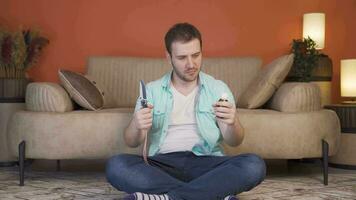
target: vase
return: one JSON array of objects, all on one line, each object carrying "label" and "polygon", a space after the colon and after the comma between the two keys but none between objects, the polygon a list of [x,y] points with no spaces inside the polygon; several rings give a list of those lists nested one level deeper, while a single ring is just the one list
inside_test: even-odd
[{"label": "vase", "polygon": [[311,82],[319,86],[321,94],[321,102],[322,106],[326,105],[330,105],[332,103],[331,101],[332,97],[331,92],[332,82],[332,67],[333,69],[332,61],[329,57],[325,55],[321,55],[319,58],[317,66],[313,69],[311,78]]},{"label": "vase", "polygon": [[[331,90],[332,72],[333,64],[332,66],[332,61],[327,55],[321,54],[318,59],[318,61],[316,65],[313,69],[311,73],[310,77],[307,82],[311,82],[315,84],[320,88],[321,96],[321,102],[322,106],[331,104]],[[293,82],[297,81],[304,80],[303,77],[298,77],[294,75],[296,74],[289,73],[287,79],[286,77],[286,81]]]},{"label": "vase", "polygon": [[29,82],[32,82],[27,78],[0,78],[0,99],[3,100],[17,100],[21,100],[25,99],[26,92],[26,88]]}]

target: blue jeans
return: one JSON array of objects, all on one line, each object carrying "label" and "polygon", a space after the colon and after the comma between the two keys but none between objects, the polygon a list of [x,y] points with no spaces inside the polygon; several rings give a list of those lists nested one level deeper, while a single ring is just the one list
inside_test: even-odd
[{"label": "blue jeans", "polygon": [[175,153],[161,154],[149,157],[149,161],[150,165],[145,164],[141,156],[136,155],[124,154],[114,156],[107,161],[106,172],[107,180],[117,189],[128,193],[141,192],[149,194],[167,194],[172,200],[220,200],[229,195],[235,195],[244,191],[247,191],[253,188],[263,181],[266,173],[266,169],[264,161],[259,157],[253,154],[244,154],[236,156],[197,156],[190,152],[173,152]]}]

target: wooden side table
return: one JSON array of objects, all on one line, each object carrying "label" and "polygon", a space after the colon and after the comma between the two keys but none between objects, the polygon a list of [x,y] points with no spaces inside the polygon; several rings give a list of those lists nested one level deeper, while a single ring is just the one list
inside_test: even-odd
[{"label": "wooden side table", "polygon": [[347,169],[356,169],[356,104],[333,104],[331,105],[326,105],[325,108],[334,110],[337,114],[340,120],[341,130],[342,134],[341,135],[340,147],[336,155],[329,158],[330,166],[342,168]]},{"label": "wooden side table", "polygon": [[3,167],[12,166],[17,163],[18,159],[15,157],[11,156],[11,155],[8,148],[7,139],[7,125],[8,121],[14,112],[25,109],[25,100],[22,98],[0,98],[0,167]]}]

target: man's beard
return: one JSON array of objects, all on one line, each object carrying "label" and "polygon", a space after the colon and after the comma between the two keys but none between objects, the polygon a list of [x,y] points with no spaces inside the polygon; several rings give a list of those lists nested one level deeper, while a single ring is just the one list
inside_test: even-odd
[{"label": "man's beard", "polygon": [[201,69],[195,69],[197,68],[189,69],[192,70],[193,73],[194,71],[194,76],[190,76],[180,72],[178,71],[173,62],[171,62],[172,64],[173,69],[174,73],[178,76],[178,78],[186,82],[191,82],[197,80],[198,75]]}]

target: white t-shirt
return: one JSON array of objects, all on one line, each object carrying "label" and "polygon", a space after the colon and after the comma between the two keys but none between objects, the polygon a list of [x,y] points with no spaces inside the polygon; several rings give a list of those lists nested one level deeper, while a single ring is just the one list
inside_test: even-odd
[{"label": "white t-shirt", "polygon": [[173,109],[170,118],[170,123],[169,123],[167,135],[161,147],[160,148],[159,153],[166,153],[182,151],[191,151],[193,147],[201,141],[201,138],[198,132],[195,113],[195,99],[197,95],[198,91],[198,85],[189,95],[185,96],[178,91],[171,85],[174,101],[173,105]]}]

